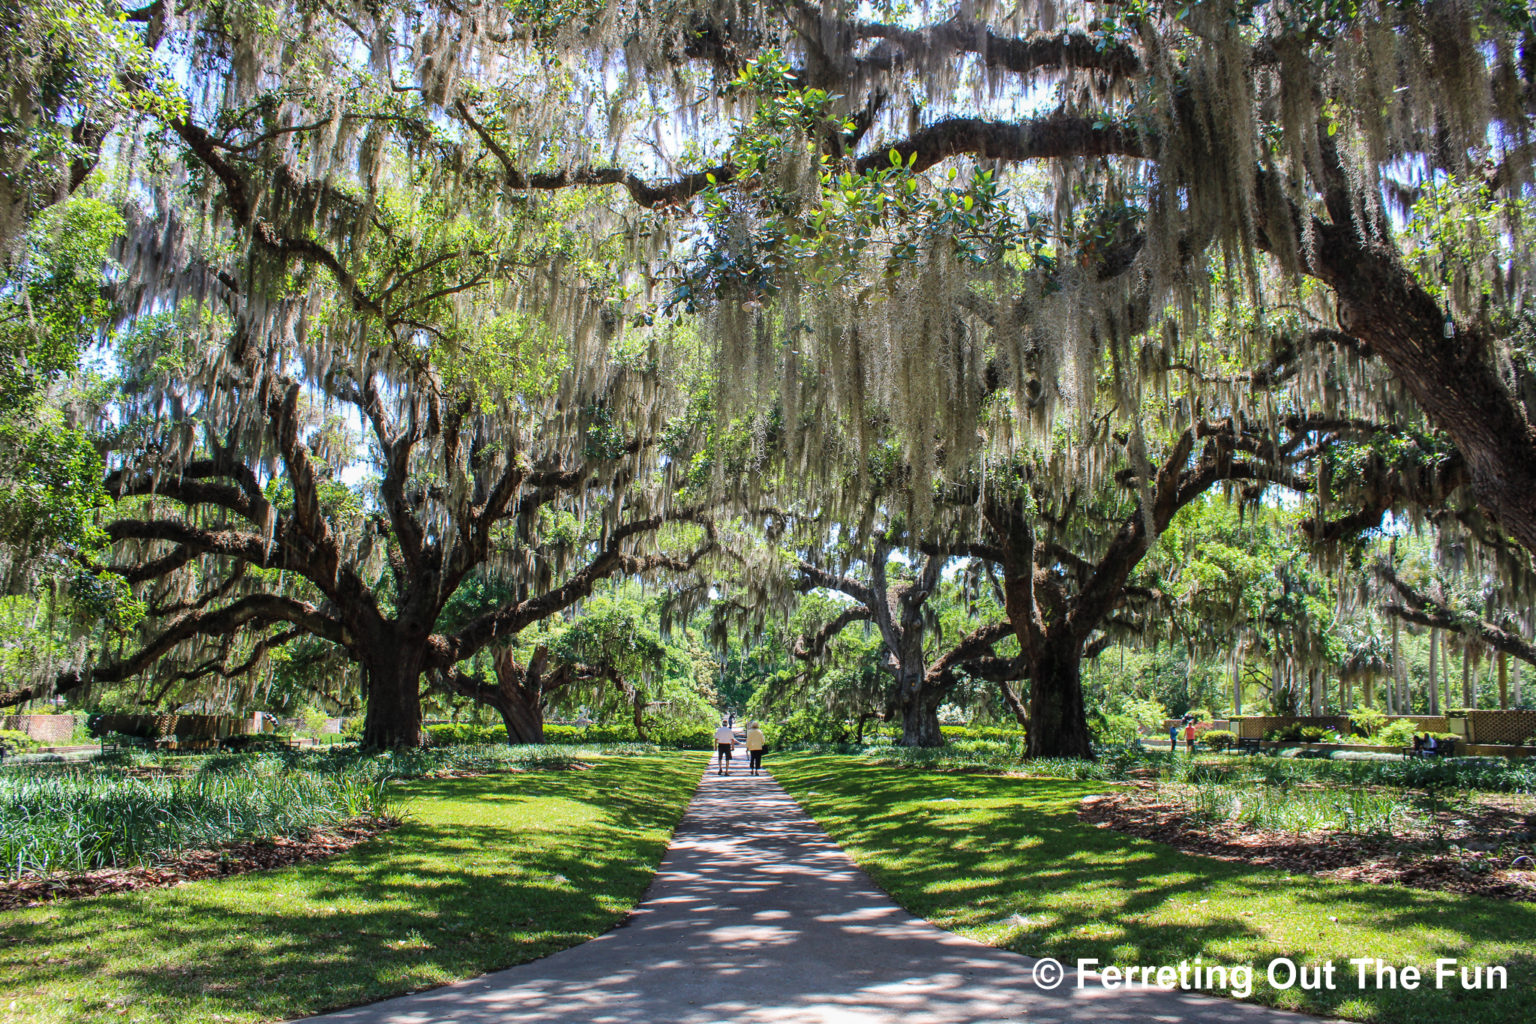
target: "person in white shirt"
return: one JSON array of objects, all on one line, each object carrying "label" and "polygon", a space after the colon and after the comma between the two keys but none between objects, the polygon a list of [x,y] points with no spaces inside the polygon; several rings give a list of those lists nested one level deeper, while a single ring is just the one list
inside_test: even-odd
[{"label": "person in white shirt", "polygon": [[734,733],[726,721],[722,720],[719,727],[715,732],[715,740],[717,748],[717,775],[730,775],[730,766],[735,740]]}]

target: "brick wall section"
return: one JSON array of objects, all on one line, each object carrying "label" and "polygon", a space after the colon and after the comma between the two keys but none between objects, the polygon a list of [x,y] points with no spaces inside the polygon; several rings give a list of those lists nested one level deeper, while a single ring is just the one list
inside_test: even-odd
[{"label": "brick wall section", "polygon": [[10,715],[0,717],[0,729],[19,731],[46,746],[68,745],[74,730],[74,718],[70,715]]},{"label": "brick wall section", "polygon": [[[1536,734],[1536,710],[1480,710],[1467,713],[1473,742],[1479,744],[1518,744]],[[1349,719],[1344,716],[1305,716],[1296,718],[1281,716],[1254,716],[1238,719],[1235,731],[1242,738],[1262,738],[1269,730],[1295,723],[1332,729],[1347,737],[1351,731]],[[1387,721],[1406,721],[1412,723],[1414,732],[1451,733],[1447,716],[1388,716]]]},{"label": "brick wall section", "polygon": [[1236,732],[1239,738],[1262,738],[1269,730],[1295,724],[1306,726],[1314,726],[1337,731],[1342,735],[1348,735],[1351,727],[1348,718],[1343,716],[1255,716],[1238,719]]},{"label": "brick wall section", "polygon": [[[1269,730],[1297,723],[1306,726],[1317,726],[1336,731],[1342,736],[1352,735],[1352,727],[1348,716],[1251,716],[1238,720],[1238,728],[1234,730],[1241,738],[1262,738]],[[1412,723],[1415,732],[1450,732],[1445,716],[1388,716],[1387,721],[1407,721]]]},{"label": "brick wall section", "polygon": [[[1213,719],[1211,720],[1198,722],[1197,727],[1202,732],[1209,729],[1228,730],[1232,727],[1227,719]],[[1163,738],[1167,737],[1170,728],[1177,728],[1182,741],[1184,724],[1182,719],[1170,718],[1164,720],[1162,727],[1158,735]]]},{"label": "brick wall section", "polygon": [[212,739],[246,731],[248,719],[236,719],[224,716],[193,715],[189,714],[139,715],[113,714],[104,716],[98,728],[104,733],[116,733],[150,739],[173,736],[185,740]]}]

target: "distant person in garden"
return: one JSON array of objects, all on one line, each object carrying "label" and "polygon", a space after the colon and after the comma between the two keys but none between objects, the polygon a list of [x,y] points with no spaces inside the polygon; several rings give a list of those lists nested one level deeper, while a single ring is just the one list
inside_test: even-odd
[{"label": "distant person in garden", "polygon": [[1170,752],[1176,752],[1178,741],[1178,725],[1174,724],[1169,726]]},{"label": "distant person in garden", "polygon": [[1197,732],[1195,724],[1193,720],[1187,720],[1185,731],[1186,750],[1192,756],[1193,754]]},{"label": "distant person in garden", "polygon": [[731,762],[735,739],[733,730],[727,719],[722,719],[719,727],[715,733],[715,740],[717,747],[717,775],[729,775]]},{"label": "distant person in garden", "polygon": [[749,758],[749,773],[754,776],[758,774],[762,767],[762,759],[766,744],[766,739],[759,727],[759,723],[752,721],[748,723],[745,743]]}]

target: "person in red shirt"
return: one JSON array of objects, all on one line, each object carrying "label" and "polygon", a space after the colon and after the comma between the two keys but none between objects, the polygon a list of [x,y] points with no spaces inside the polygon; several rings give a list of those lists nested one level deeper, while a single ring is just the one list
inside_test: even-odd
[{"label": "person in red shirt", "polygon": [[1196,727],[1193,721],[1187,721],[1185,729],[1186,750],[1192,757],[1197,732]]}]

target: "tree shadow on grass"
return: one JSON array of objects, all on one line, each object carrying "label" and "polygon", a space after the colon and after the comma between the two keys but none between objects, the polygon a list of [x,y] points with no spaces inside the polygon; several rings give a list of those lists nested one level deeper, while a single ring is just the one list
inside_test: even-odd
[{"label": "tree shadow on grass", "polygon": [[534,773],[414,782],[405,787],[413,819],[395,831],[327,861],[168,889],[71,902],[0,916],[0,1002],[25,994],[68,1005],[70,1019],[88,1019],[120,1005],[132,1006],[155,1020],[203,1021],[221,1015],[242,1019],[292,1016],[377,999],[529,960],[582,941],[615,925],[646,890],[703,764],[680,758],[634,758],[602,763],[589,771]]},{"label": "tree shadow on grass", "polygon": [[[1114,964],[1174,965],[1201,955],[1205,963],[1252,964],[1261,980],[1272,958],[1288,957],[1299,963],[1333,959],[1350,983],[1310,995],[1264,988],[1260,1000],[1289,1008],[1386,1020],[1438,1020],[1475,1008],[1481,1022],[1536,1020],[1536,906],[1392,886],[1376,886],[1296,876],[1180,853],[1170,847],[1084,824],[1077,819],[1077,803],[1104,784],[995,776],[924,773],[878,766],[791,758],[777,776],[883,888],[909,910],[947,928],[1025,953]],[[1365,956],[1430,967],[1437,956],[1507,967],[1509,990],[1501,993],[1359,989],[1348,958]]]}]

